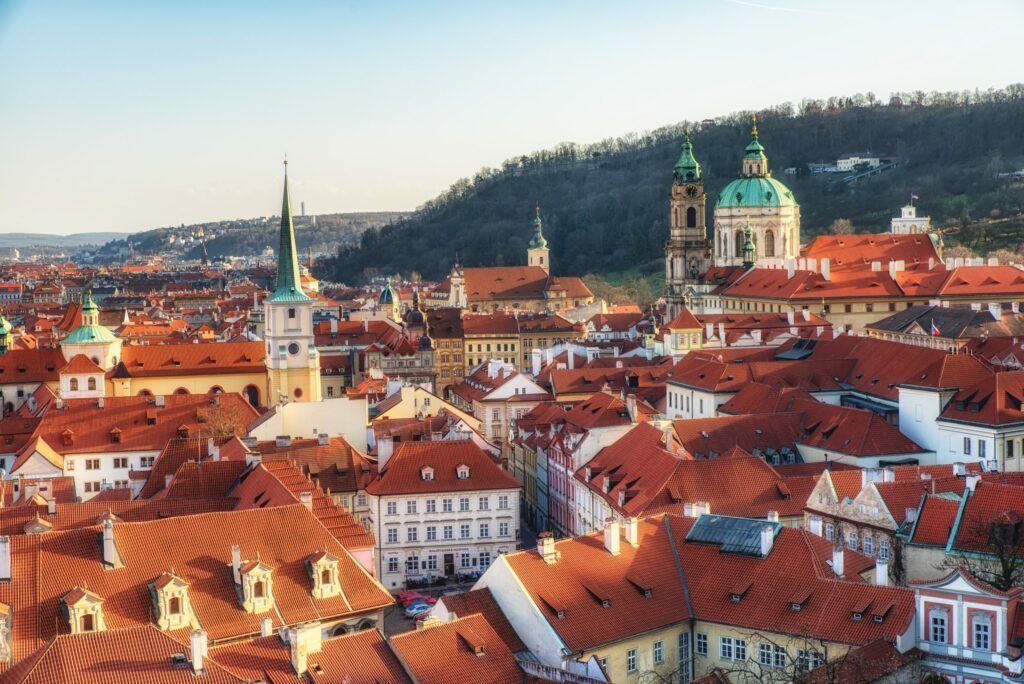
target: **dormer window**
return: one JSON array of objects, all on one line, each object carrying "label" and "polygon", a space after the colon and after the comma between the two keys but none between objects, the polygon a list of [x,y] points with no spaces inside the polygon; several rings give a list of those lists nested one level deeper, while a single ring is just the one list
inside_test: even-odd
[{"label": "dormer window", "polygon": [[258,560],[241,563],[239,571],[242,587],[242,606],[248,612],[257,614],[270,611],[273,607],[272,582],[272,568]]},{"label": "dormer window", "polygon": [[165,572],[156,579],[150,586],[153,593],[156,605],[157,625],[162,631],[193,627],[192,612],[189,596],[189,585],[186,581],[170,572]]},{"label": "dormer window", "polygon": [[325,551],[320,551],[307,558],[307,564],[312,581],[312,596],[317,599],[325,599],[341,594],[340,571],[339,560]]},{"label": "dormer window", "polygon": [[77,587],[64,596],[62,600],[67,610],[69,627],[72,634],[87,633],[101,631],[106,629],[102,606],[104,600],[96,594],[80,587]]},{"label": "dormer window", "polygon": [[109,435],[111,444],[117,444],[121,443],[122,432],[119,428],[115,427],[111,429]]},{"label": "dormer window", "polygon": [[470,468],[466,465],[460,465],[457,469],[457,478],[460,480],[464,480],[469,479],[470,475]]},{"label": "dormer window", "polygon": [[421,468],[421,479],[424,481],[432,481],[434,478],[434,468],[427,466]]}]

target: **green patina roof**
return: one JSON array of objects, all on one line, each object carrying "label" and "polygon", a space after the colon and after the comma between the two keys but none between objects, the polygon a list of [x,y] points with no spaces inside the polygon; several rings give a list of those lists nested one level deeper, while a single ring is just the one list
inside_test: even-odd
[{"label": "green patina roof", "polygon": [[792,192],[782,183],[772,177],[749,177],[734,180],[725,187],[720,194],[716,203],[716,208],[743,207],[755,207],[798,206]]},{"label": "green patina roof", "polygon": [[695,182],[701,180],[701,172],[699,163],[694,158],[692,144],[688,132],[684,133],[684,140],[681,146],[681,153],[679,159],[675,165],[673,171],[673,177],[675,181],[684,182]]},{"label": "green patina roof", "polygon": [[[81,325],[70,332],[61,342],[70,344],[80,343],[112,343],[117,341],[116,336],[107,328],[97,323],[95,324]],[[86,292],[82,308],[83,320],[89,320],[98,321],[98,307],[92,297],[90,292]]]},{"label": "green patina roof", "polygon": [[546,249],[548,245],[546,240],[543,235],[542,230],[542,223],[539,210],[539,202],[536,208],[536,215],[534,223],[535,228],[533,236],[528,246],[532,249]]},{"label": "green patina roof", "polygon": [[304,301],[310,299],[303,291],[301,287],[294,228],[293,225],[287,174],[287,159],[285,167],[284,192],[279,241],[277,278],[275,292],[266,300],[273,302]]},{"label": "green patina roof", "polygon": [[388,276],[385,287],[383,288],[379,297],[379,305],[390,305],[398,300],[398,296],[392,284],[391,278]]}]

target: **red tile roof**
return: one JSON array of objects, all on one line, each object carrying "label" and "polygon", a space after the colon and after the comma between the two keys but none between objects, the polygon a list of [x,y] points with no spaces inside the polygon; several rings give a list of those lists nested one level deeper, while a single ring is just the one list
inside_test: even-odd
[{"label": "red tile roof", "polygon": [[317,439],[292,439],[289,447],[277,447],[275,441],[259,442],[253,450],[260,453],[263,463],[278,462],[290,462],[304,474],[317,479],[322,489],[329,490],[334,493],[353,492],[364,489],[374,473],[375,464],[348,443],[344,437],[330,437],[326,445],[321,445]]},{"label": "red tile roof", "polygon": [[45,348],[36,349],[13,349],[0,356],[0,384],[56,381],[59,379],[59,370],[65,366],[67,362],[59,349]]},{"label": "red tile roof", "polygon": [[461,684],[468,681],[487,682],[497,684],[520,684],[525,678],[512,652],[482,615],[475,614],[425,629],[409,632],[392,637],[391,646],[416,681],[425,684]]},{"label": "red tile roof", "polygon": [[[403,442],[399,444],[376,478],[366,488],[368,493],[378,496],[419,493],[511,489],[518,489],[521,485],[513,476],[504,470],[484,451],[472,441],[442,441]],[[457,468],[462,465],[469,466],[469,477],[464,479],[457,478]],[[425,467],[433,468],[433,479],[424,481],[420,470]]]},{"label": "red tile roof", "polygon": [[960,507],[960,498],[953,499],[941,496],[925,495],[909,543],[945,547],[947,543]]},{"label": "red tile roof", "polygon": [[207,344],[182,344],[126,346],[122,348],[122,359],[115,371],[115,377],[146,377],[238,373],[264,373],[264,346],[262,342],[218,342]]},{"label": "red tile roof", "polygon": [[71,359],[64,367],[60,369],[59,374],[100,374],[105,373],[105,370],[89,358],[83,354],[78,354]]},{"label": "red tile roof", "polygon": [[54,513],[49,515],[46,505],[20,506],[0,510],[0,534],[13,536],[25,534],[25,527],[38,519],[45,522],[54,531],[77,529],[96,526],[104,515],[113,515],[118,521],[137,522],[163,519],[178,516],[232,510],[238,501],[233,498],[206,498],[173,500],[164,499],[148,500],[91,501],[80,503],[58,503]]},{"label": "red tile roof", "polygon": [[996,547],[992,545],[990,536],[993,523],[1005,522],[1020,527],[1024,500],[1024,487],[1016,485],[1003,484],[982,479],[968,497],[965,505],[955,524],[954,538],[951,543],[951,548],[960,551],[971,551],[990,554],[996,553]]},{"label": "red tile roof", "polygon": [[1000,425],[1024,422],[1024,371],[1009,371],[991,374],[978,382],[960,389],[942,412],[941,419],[953,421],[987,425]]},{"label": "red tile roof", "polygon": [[487,587],[449,596],[444,596],[439,600],[449,612],[458,617],[464,617],[480,613],[512,653],[519,653],[528,649],[519,637],[496,601],[490,589]]}]

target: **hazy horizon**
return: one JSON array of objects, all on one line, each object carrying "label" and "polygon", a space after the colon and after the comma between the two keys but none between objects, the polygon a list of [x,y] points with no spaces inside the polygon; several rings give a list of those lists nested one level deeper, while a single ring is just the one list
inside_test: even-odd
[{"label": "hazy horizon", "polygon": [[436,3],[180,2],[151,8],[125,2],[0,2],[0,122],[6,153],[0,163],[0,232],[46,233],[131,232],[164,226],[279,214],[282,158],[287,152],[295,213],[303,200],[310,214],[412,210],[456,181],[509,158],[569,141],[580,143],[809,98],[872,92],[884,101],[892,91],[988,89],[1020,81],[1014,50],[1024,7],[1010,0],[984,2],[824,3],[807,0],[698,0],[630,6],[605,2]]}]

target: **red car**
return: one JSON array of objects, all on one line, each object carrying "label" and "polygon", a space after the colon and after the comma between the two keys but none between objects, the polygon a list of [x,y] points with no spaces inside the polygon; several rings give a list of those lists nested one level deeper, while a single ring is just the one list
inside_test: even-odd
[{"label": "red car", "polygon": [[398,594],[398,601],[403,607],[407,607],[415,603],[423,603],[427,605],[432,605],[437,602],[435,598],[416,592],[402,592]]}]

